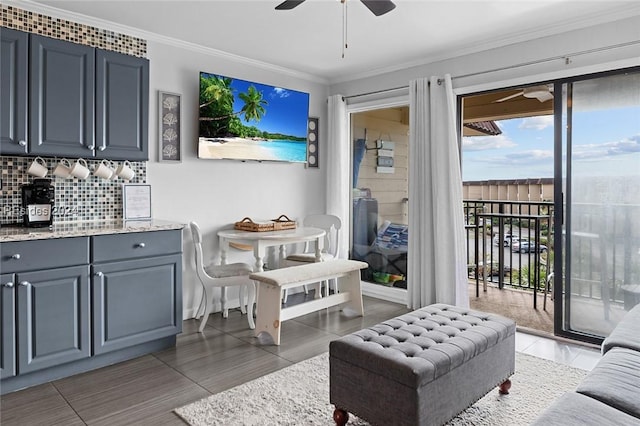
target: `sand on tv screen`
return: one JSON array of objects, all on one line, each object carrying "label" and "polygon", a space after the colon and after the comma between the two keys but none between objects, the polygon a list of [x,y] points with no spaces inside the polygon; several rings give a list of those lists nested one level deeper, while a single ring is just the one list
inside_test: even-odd
[{"label": "sand on tv screen", "polygon": [[198,157],[208,159],[225,159],[296,162],[306,162],[307,154],[307,135],[309,100],[309,94],[289,89],[232,78],[216,74],[200,72],[199,104],[199,132]]}]

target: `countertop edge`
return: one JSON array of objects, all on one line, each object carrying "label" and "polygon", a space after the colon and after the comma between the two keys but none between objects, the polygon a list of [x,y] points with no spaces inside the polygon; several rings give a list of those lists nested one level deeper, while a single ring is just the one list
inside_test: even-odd
[{"label": "countertop edge", "polygon": [[0,242],[12,242],[79,237],[142,232],[149,232],[167,230],[178,230],[183,229],[187,225],[182,223],[158,220],[151,221],[136,222],[113,221],[115,222],[79,222],[56,225],[50,228],[4,227],[0,228]]}]

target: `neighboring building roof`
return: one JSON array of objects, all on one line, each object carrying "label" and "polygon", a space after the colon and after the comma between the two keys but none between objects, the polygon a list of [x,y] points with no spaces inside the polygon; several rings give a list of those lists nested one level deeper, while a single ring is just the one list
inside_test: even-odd
[{"label": "neighboring building roof", "polygon": [[470,134],[466,136],[483,135],[487,135],[492,136],[499,135],[502,133],[500,129],[497,124],[493,121],[480,121],[476,122],[465,123],[464,126],[479,133],[480,134]]},{"label": "neighboring building roof", "polygon": [[479,185],[512,185],[545,184],[554,184],[554,178],[526,178],[524,179],[502,179],[488,180],[466,181],[462,182],[464,186]]}]

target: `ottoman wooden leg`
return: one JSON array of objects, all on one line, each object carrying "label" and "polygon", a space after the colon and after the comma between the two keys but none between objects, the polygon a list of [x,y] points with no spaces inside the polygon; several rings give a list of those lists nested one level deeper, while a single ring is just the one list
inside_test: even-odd
[{"label": "ottoman wooden leg", "polygon": [[499,393],[502,394],[509,394],[509,390],[511,387],[511,381],[508,379],[502,383],[499,387]]},{"label": "ottoman wooden leg", "polygon": [[333,414],[333,418],[337,426],[345,426],[349,419],[349,415],[348,412],[336,407]]}]

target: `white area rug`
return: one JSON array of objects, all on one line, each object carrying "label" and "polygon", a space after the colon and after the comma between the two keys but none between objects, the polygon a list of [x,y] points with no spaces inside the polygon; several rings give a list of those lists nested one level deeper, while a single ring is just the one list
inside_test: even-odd
[{"label": "white area rug", "polygon": [[[334,425],[332,418],[333,406],[329,404],[329,376],[328,353],[315,357],[177,409],[176,413],[191,425]],[[511,377],[512,385],[509,395],[499,395],[497,388],[463,412],[450,422],[451,425],[528,425],[556,398],[565,392],[574,389],[586,374],[586,371],[528,355],[516,353],[516,373]],[[350,415],[349,425],[368,425],[362,420]]]}]

